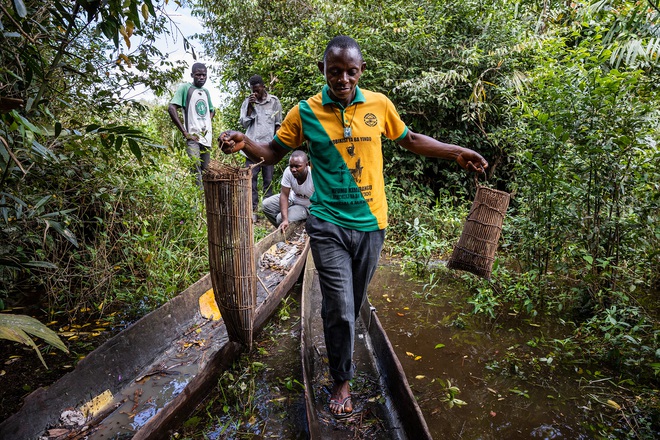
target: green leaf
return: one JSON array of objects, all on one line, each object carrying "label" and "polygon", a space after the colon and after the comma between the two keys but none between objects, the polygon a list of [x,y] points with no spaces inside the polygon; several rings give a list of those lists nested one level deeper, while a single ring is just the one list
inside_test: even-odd
[{"label": "green leaf", "polygon": [[42,339],[47,343],[67,353],[69,352],[65,345],[55,332],[34,318],[26,315],[0,314],[0,338],[18,342],[32,347],[36,352],[42,363],[47,368],[46,364],[37,346],[27,333]]},{"label": "green leaf", "polygon": [[439,343],[433,348],[437,349],[445,347],[445,344]]},{"label": "green leaf", "polygon": [[21,0],[14,0],[14,7],[17,14],[20,18],[25,18],[27,15],[27,10],[25,5],[23,1]]},{"label": "green leaf", "polygon": [[142,157],[142,153],[140,148],[138,144],[134,139],[130,138],[127,139],[131,152],[136,156],[136,157],[139,161]]},{"label": "green leaf", "polygon": [[54,220],[44,219],[48,227],[52,228],[65,238],[70,242],[76,247],[79,247],[77,240],[74,234],[67,228],[62,226],[61,222],[52,221]]},{"label": "green leaf", "polygon": [[42,206],[49,200],[53,197],[50,195],[48,195],[39,200],[33,209],[36,211]]},{"label": "green leaf", "polygon": [[23,266],[27,267],[42,268],[52,269],[56,269],[59,267],[58,266],[50,262],[44,261],[29,261],[31,262],[24,263]]},{"label": "green leaf", "polygon": [[15,110],[12,110],[11,115],[12,113],[12,115],[16,121],[20,121],[23,126],[34,133],[39,134],[43,134],[41,129],[40,129],[33,124],[27,119],[21,115]]}]

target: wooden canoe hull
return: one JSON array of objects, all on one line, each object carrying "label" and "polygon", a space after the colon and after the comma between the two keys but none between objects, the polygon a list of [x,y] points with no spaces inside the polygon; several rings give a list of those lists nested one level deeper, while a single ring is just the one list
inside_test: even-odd
[{"label": "wooden canoe hull", "polygon": [[[308,429],[308,435],[311,440],[324,439],[356,438],[353,434],[363,438],[424,440],[432,438],[426,422],[410,388],[403,369],[383,328],[374,309],[367,301],[362,309],[356,328],[354,359],[357,368],[356,375],[365,375],[380,388],[377,399],[373,402],[360,402],[357,395],[353,400],[356,415],[352,417],[356,421],[335,421],[327,408],[328,393],[327,388],[331,386],[331,379],[324,370],[327,370],[320,312],[321,306],[320,288],[312,257],[310,252],[305,266],[301,307],[302,326],[301,333],[301,351]],[[365,434],[371,430],[360,425],[360,413],[364,416],[375,415],[376,419],[380,418],[378,430],[372,430],[373,435]],[[322,381],[327,383],[325,393],[317,382]]]},{"label": "wooden canoe hull", "polygon": [[[223,320],[211,321],[201,317],[199,299],[213,287],[208,274],[167,303],[142,318],[102,345],[79,362],[75,369],[47,388],[41,388],[26,397],[20,410],[0,424],[0,439],[36,439],[49,427],[56,425],[64,409],[85,407],[100,396],[112,396],[109,402],[105,402],[105,409],[88,421],[88,438],[112,438],[115,434],[132,435],[134,439],[164,438],[166,430],[172,428],[195,407],[213,386],[218,374],[229,366],[245,348],[241,344],[229,341]],[[308,238],[303,244],[301,253],[283,278],[258,305],[255,311],[254,332],[258,333],[300,276],[309,250]],[[276,231],[257,243],[255,253],[258,257],[283,238],[281,232]],[[287,237],[300,232],[303,223],[294,225],[287,230]],[[150,372],[160,368],[164,374],[150,376]],[[145,406],[150,405],[147,411],[139,412],[140,405]],[[118,432],[106,425],[121,425]]]}]

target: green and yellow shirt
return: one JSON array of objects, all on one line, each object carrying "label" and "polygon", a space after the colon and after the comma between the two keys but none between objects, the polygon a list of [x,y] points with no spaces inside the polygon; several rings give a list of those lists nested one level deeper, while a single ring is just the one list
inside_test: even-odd
[{"label": "green and yellow shirt", "polygon": [[406,136],[408,129],[400,117],[393,104],[385,95],[356,88],[355,98],[347,108],[330,99],[327,84],[320,93],[294,107],[287,115],[275,137],[275,141],[285,148],[294,149],[308,141],[315,191],[311,199],[310,212],[319,218],[346,228],[362,231],[373,231],[387,228],[387,204],[384,186],[382,144],[381,139],[382,135],[392,140],[399,140]]}]

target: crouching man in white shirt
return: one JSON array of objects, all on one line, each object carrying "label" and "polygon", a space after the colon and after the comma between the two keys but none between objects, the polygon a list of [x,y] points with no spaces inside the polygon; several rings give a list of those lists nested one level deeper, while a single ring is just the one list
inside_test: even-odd
[{"label": "crouching man in white shirt", "polygon": [[289,165],[285,170],[281,182],[281,189],[280,193],[269,197],[263,201],[262,205],[264,214],[273,225],[280,228],[284,231],[289,226],[290,222],[301,221],[306,219],[309,213],[310,199],[314,192],[314,185],[307,155],[304,151],[296,150],[291,155],[289,161]]}]

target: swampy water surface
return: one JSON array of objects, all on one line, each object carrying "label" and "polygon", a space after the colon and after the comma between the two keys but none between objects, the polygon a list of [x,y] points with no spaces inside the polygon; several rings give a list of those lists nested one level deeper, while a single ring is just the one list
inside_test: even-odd
[{"label": "swampy water surface", "polygon": [[[542,337],[561,340],[566,329],[537,317],[534,321],[511,315],[493,320],[476,317],[471,313],[473,306],[467,303],[468,293],[459,272],[446,272],[432,290],[402,273],[398,263],[383,261],[370,285],[369,296],[398,355],[434,438],[439,439],[577,439],[598,438],[598,428],[622,422],[610,398],[613,385],[603,372],[576,367],[559,368],[552,355],[536,344]],[[258,337],[250,356],[221,378],[217,389],[178,433],[178,438],[282,438],[305,439],[305,420],[299,347],[300,327],[298,303],[300,296],[299,285],[287,302],[285,312],[272,318],[272,323]]]}]

